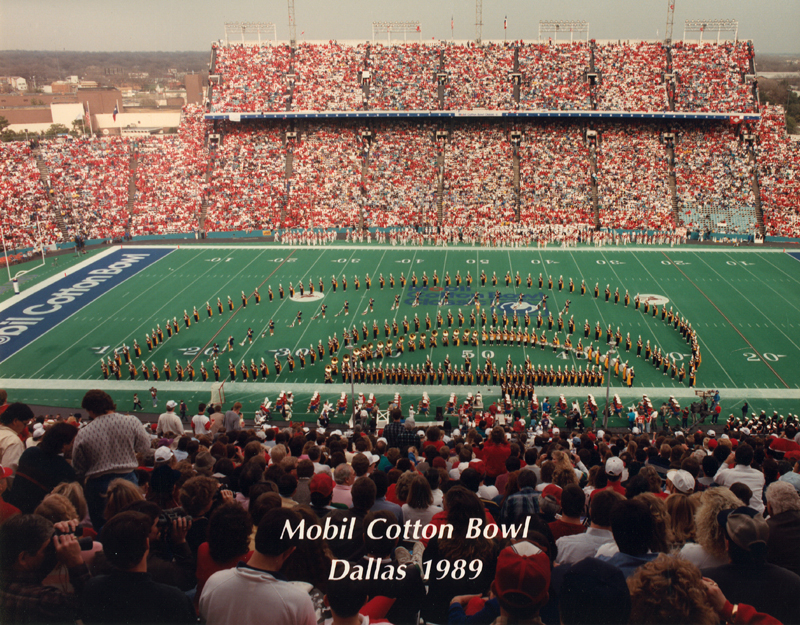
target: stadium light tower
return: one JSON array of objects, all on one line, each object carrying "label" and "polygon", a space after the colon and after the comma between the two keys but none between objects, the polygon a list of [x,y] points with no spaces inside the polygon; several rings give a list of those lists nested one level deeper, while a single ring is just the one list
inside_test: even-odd
[{"label": "stadium light tower", "polygon": [[482,28],[483,24],[482,19],[482,0],[476,0],[476,43],[481,45],[482,39]]},{"label": "stadium light tower", "polygon": [[557,35],[561,32],[570,32],[570,43],[573,43],[573,37],[575,33],[585,33],[587,42],[589,35],[589,23],[586,21],[572,20],[545,20],[539,22],[539,41],[541,41],[543,33],[549,33],[554,35],[552,40],[557,41]]},{"label": "stadium light tower", "polygon": [[665,34],[665,43],[669,44],[671,43],[673,34],[674,18],[675,0],[667,0],[668,6],[668,11],[666,27]]},{"label": "stadium light tower", "polygon": [[700,32],[700,41],[702,44],[704,32],[716,32],[717,36],[717,43],[720,43],[720,36],[721,32],[730,32],[734,33],[734,41],[738,41],[738,21],[733,19],[715,19],[711,20],[685,20],[684,39],[685,41],[687,32]]},{"label": "stadium light tower", "polygon": [[290,35],[290,44],[293,48],[296,44],[296,28],[295,5],[295,0],[288,0],[289,25]]},{"label": "stadium light tower", "polygon": [[376,36],[382,33],[387,33],[388,42],[391,43],[391,33],[402,33],[405,43],[408,33],[417,34],[421,43],[421,23],[417,21],[399,22],[389,21],[377,21],[372,23],[372,40],[375,44]]},{"label": "stadium light tower", "polygon": [[260,46],[262,42],[262,34],[266,36],[271,35],[274,41],[277,42],[277,34],[275,24],[270,22],[225,22],[225,38],[226,46],[229,44],[231,36],[240,36],[242,45],[246,42],[245,35],[249,35],[256,34]]}]

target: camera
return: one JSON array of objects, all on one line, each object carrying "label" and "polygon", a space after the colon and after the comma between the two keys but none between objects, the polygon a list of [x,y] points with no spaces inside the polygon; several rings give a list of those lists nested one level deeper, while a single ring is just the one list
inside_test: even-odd
[{"label": "camera", "polygon": [[188,520],[192,520],[192,516],[186,513],[183,507],[174,508],[163,510],[160,514],[157,521],[157,527],[162,530],[169,529],[172,525],[172,521],[184,518]]},{"label": "camera", "polygon": [[71,534],[77,537],[78,542],[80,546],[81,551],[90,551],[93,547],[93,539],[89,536],[83,536],[84,527],[78,527],[72,532],[63,532],[55,528],[54,536],[57,536]]}]

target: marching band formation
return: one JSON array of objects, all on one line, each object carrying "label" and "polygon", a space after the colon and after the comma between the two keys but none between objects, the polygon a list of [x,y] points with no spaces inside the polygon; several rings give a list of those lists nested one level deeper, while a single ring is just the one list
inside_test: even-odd
[{"label": "marching band formation", "polygon": [[[333,383],[339,375],[342,383],[425,385],[499,386],[504,396],[532,399],[535,386],[602,386],[609,374],[631,388],[636,375],[633,365],[621,355],[636,350],[636,356],[674,380],[694,386],[701,357],[697,335],[691,324],[667,305],[635,296],[595,284],[592,290],[581,279],[579,295],[634,309],[659,321],[679,333],[691,348],[689,367],[676,363],[667,352],[639,335],[635,345],[629,331],[623,336],[621,328],[583,322],[583,335],[569,311],[571,300],[555,315],[546,307],[547,293],[535,307],[524,303],[524,293],[512,307],[501,307],[498,282],[521,289],[524,278],[508,271],[503,278],[483,272],[474,280],[471,274],[440,277],[435,270],[432,276],[400,273],[399,286],[415,293],[412,308],[419,305],[421,290],[442,285],[435,318],[404,315],[402,321],[385,319],[381,329],[377,319],[343,328],[341,342],[337,333],[328,337],[327,348],[322,342],[286,355],[284,362],[275,353],[272,368],[275,374],[305,369],[330,356],[324,371],[324,383]],[[140,373],[145,380],[191,381],[198,380],[267,381],[272,373],[265,359],[236,362],[229,356],[227,376],[217,362],[226,351],[232,354],[237,343],[231,334],[221,347],[216,341],[196,372],[194,365],[200,354],[183,365],[177,359],[173,367],[167,358],[161,368],[152,360],[149,367],[136,338],[131,349],[125,344],[99,363],[104,379],[123,379],[126,366],[130,380],[136,380]],[[453,363],[449,354],[435,364],[432,358],[434,348],[451,347],[520,347],[547,350],[563,358],[569,354],[584,362],[567,366],[534,364],[529,353],[520,363],[509,357],[500,366],[490,358],[473,365],[474,351],[464,350],[462,363]],[[467,311],[447,309],[451,285],[471,287],[476,279],[484,289],[491,283],[488,308],[481,305],[482,293],[477,289]],[[177,315],[158,325],[144,338],[148,353],[182,330]],[[524,281],[529,290],[537,283],[540,290],[576,292],[574,280],[540,275],[535,281],[530,273]],[[289,285],[289,297],[326,289],[323,278]],[[388,362],[419,350],[429,352],[425,362],[415,364]],[[191,313],[183,311],[184,331],[202,319],[196,306]],[[237,310],[233,299],[228,295],[226,304],[218,297],[216,307],[219,315]],[[331,276],[331,291],[348,290],[347,277]],[[262,303],[258,288],[249,296],[241,291],[241,307],[246,308],[249,302]],[[271,318],[260,335],[274,337],[275,323]],[[323,302],[311,320],[326,319],[327,307]],[[370,298],[361,316],[376,312],[374,298]],[[249,328],[239,346],[254,342],[254,330]],[[363,277],[363,288],[368,291],[374,287],[368,273]],[[347,300],[334,318],[351,313]],[[357,292],[362,286],[361,278],[355,275],[351,287]],[[207,319],[216,313],[209,301],[205,304]],[[304,323],[299,309],[290,327]],[[381,291],[388,284],[382,273],[377,282]],[[279,301],[285,298],[284,287],[278,284]],[[387,280],[392,290],[397,283],[391,273]],[[271,285],[267,288],[269,303],[275,299]],[[390,310],[400,308],[398,293]]]}]

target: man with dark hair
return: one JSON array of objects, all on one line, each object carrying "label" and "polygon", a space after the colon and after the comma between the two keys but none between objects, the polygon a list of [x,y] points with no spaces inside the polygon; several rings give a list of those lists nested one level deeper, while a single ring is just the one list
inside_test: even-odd
[{"label": "man with dark hair", "polygon": [[599,625],[626,625],[629,621],[631,606],[631,597],[625,578],[621,571],[612,565],[595,558],[589,557],[568,567],[568,571],[563,576],[559,596],[560,619],[561,625],[582,625],[586,623],[593,623]]},{"label": "man with dark hair", "polygon": [[288,582],[280,572],[283,565],[295,550],[301,539],[299,532],[301,521],[300,515],[291,509],[281,508],[268,511],[259,524],[255,541],[255,551],[247,564],[241,563],[234,568],[218,572],[211,576],[205,585],[199,603],[201,618],[209,625],[236,623],[240,625],[260,625],[267,619],[272,625],[316,625],[317,621],[312,600],[306,591]]},{"label": "man with dark hair", "polygon": [[326,515],[332,510],[331,503],[334,483],[330,475],[326,473],[316,473],[309,483],[310,499],[310,505],[311,509],[316,515],[318,519],[322,519]]},{"label": "man with dark hair", "polygon": [[309,459],[305,458],[297,463],[296,473],[297,475],[297,487],[293,496],[293,500],[302,505],[310,505],[310,495],[309,484],[315,473],[313,462]]},{"label": "man with dark hair", "polygon": [[[737,446],[735,453],[731,454],[725,462],[721,464],[714,478],[716,484],[729,487],[733,484],[738,482],[744,484],[750,488],[752,495],[749,502],[744,503],[763,514],[765,508],[762,499],[763,488],[765,483],[765,478],[762,472],[751,467],[754,456],[753,447],[746,443],[742,443]],[[736,465],[732,468],[727,467],[732,461]]]},{"label": "man with dark hair", "polygon": [[555,541],[558,549],[557,564],[573,563],[594,555],[599,547],[614,540],[611,529],[611,511],[614,504],[624,498],[613,490],[604,490],[591,499],[590,506],[590,525],[585,533],[562,537]]},{"label": "man with dark hair", "polygon": [[[538,504],[536,488],[537,482],[537,476],[531,471],[521,471],[517,476],[518,491],[507,497],[500,512],[499,519],[501,523],[512,524],[520,523],[527,515],[538,513]],[[467,474],[468,469],[463,472]]]},{"label": "man with dark hair", "polygon": [[76,472],[85,478],[84,490],[92,523],[96,531],[100,530],[104,522],[105,494],[111,481],[118,478],[122,478],[137,484],[135,470],[138,466],[136,454],[145,452],[150,449],[150,439],[138,418],[117,413],[112,398],[101,390],[90,390],[84,396],[82,406],[93,420],[85,427],[80,430],[75,440],[72,459]]},{"label": "man with dark hair", "polygon": [[282,501],[282,507],[289,508],[296,506],[297,502],[292,499],[297,489],[297,480],[291,473],[286,473],[279,478],[278,483],[278,491]]},{"label": "man with dark hair", "polygon": [[655,525],[653,516],[647,504],[637,498],[629,500],[622,500],[615,503],[611,511],[611,525],[613,536],[618,548],[619,552],[610,557],[598,556],[602,560],[606,561],[620,569],[627,579],[640,566],[656,558],[658,554],[649,551]]},{"label": "man with dark hair", "polygon": [[33,419],[34,415],[30,407],[25,404],[17,402],[7,406],[0,416],[0,465],[16,470],[20,457],[25,450],[25,445],[19,436],[25,429],[27,422]]},{"label": "man with dark hair", "polygon": [[386,425],[383,431],[383,436],[386,438],[388,447],[399,447],[399,438],[404,429],[402,422],[402,413],[400,409],[393,408],[390,413],[392,421]]},{"label": "man with dark hair", "polygon": [[[5,522],[0,532],[0,623],[40,623],[74,622],[78,616],[80,597],[85,583],[91,576],[81,556],[80,545],[73,533],[78,521],[63,522],[55,525],[43,517],[34,515],[16,515]],[[67,567],[70,582],[74,589],[74,593],[67,593],[56,587],[42,585],[42,580],[60,563]],[[53,536],[57,528],[60,535]]]},{"label": "man with dark hair", "polygon": [[585,495],[582,489],[576,484],[569,484],[562,490],[561,499],[561,516],[549,524],[554,540],[557,540],[564,536],[580,534],[586,531],[586,526],[582,523],[581,518],[585,508]]},{"label": "man with dark hair", "polygon": [[190,623],[196,620],[195,612],[190,598],[178,588],[153,581],[147,570],[147,559],[150,547],[149,541],[152,525],[150,517],[140,512],[126,511],[113,516],[104,526],[100,538],[107,561],[114,567],[113,573],[93,578],[87,584],[83,595],[82,614],[84,623]]},{"label": "man with dark hair", "polygon": [[767,563],[769,532],[769,525],[754,508],[741,507],[731,510],[724,510],[718,513],[717,522],[723,531],[730,564],[703,570],[703,575],[714,581],[728,600],[734,604],[742,603],[753,606],[757,611],[767,613],[783,623],[797,623],[800,612],[800,576],[784,568]]}]

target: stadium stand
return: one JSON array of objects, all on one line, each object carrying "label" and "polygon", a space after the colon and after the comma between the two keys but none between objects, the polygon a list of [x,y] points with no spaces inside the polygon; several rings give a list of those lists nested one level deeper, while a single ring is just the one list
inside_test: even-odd
[{"label": "stadium stand", "polygon": [[758,140],[756,149],[759,169],[759,178],[764,214],[764,221],[767,235],[796,237],[800,236],[800,143],[790,140],[786,133],[783,108],[779,106],[766,106],[762,111],[762,118],[757,128]]},{"label": "stadium stand", "polygon": [[595,69],[601,78],[597,93],[597,110],[634,111],[665,111],[670,109],[667,94],[662,77],[667,64],[666,54],[663,45],[645,42],[626,42],[595,46],[593,50]]}]

